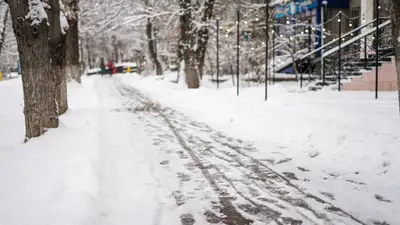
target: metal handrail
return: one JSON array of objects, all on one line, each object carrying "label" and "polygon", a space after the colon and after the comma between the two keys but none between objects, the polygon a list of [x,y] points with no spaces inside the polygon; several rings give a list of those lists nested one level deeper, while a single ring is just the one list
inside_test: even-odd
[{"label": "metal handrail", "polygon": [[[303,60],[324,49],[325,49],[330,46],[339,41],[337,40],[339,39],[334,39],[328,43],[314,50],[295,59],[295,61],[299,60]],[[372,24],[376,22],[376,19],[373,20],[346,33],[341,37],[344,38],[345,38],[358,31],[367,27]],[[293,62],[289,62],[279,68],[282,69],[293,64]],[[352,40],[359,36],[357,36],[353,38],[349,40]],[[323,57],[325,57],[325,52],[324,55]],[[335,49],[334,47],[333,49]],[[329,52],[328,50],[327,52]]]}]

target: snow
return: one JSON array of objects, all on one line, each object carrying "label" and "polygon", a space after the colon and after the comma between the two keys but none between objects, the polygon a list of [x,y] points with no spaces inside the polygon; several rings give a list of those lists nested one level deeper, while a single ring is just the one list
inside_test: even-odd
[{"label": "snow", "polygon": [[[96,176],[95,163],[98,156],[95,150],[97,145],[95,127],[96,117],[90,113],[90,107],[96,104],[96,99],[91,99],[92,93],[81,88],[70,89],[70,97],[81,101],[75,101],[70,103],[70,111],[62,118],[60,128],[48,131],[42,139],[34,139],[23,145],[24,130],[23,101],[21,79],[13,79],[8,81],[0,82],[0,104],[2,109],[0,113],[0,162],[0,184],[0,195],[2,200],[0,204],[0,224],[76,224],[81,224],[91,203],[91,199],[96,195]],[[78,98],[82,95],[88,96],[84,99]]]},{"label": "snow", "polygon": [[373,100],[373,92],[335,92],[325,89],[318,92],[309,92],[305,89],[299,89],[297,84],[278,84],[269,87],[269,98],[267,103],[264,102],[264,86],[255,87],[243,81],[239,97],[236,96],[236,90],[229,77],[221,78],[229,80],[221,84],[220,91],[206,78],[202,83],[202,87],[197,90],[187,90],[184,83],[176,84],[171,81],[176,80],[175,73],[160,77],[152,76],[145,78],[133,75],[120,76],[121,81],[141,91],[153,99],[207,124],[231,136],[253,142],[259,151],[253,153],[255,157],[269,162],[280,172],[292,172],[300,179],[294,182],[322,199],[328,199],[365,221],[385,221],[391,224],[400,224],[400,217],[396,216],[400,213],[400,176],[398,172],[400,168],[400,120],[396,93],[380,93],[380,100]]},{"label": "snow", "polygon": [[91,68],[93,69],[89,69],[88,68],[87,73],[98,73],[102,70],[99,68]]},{"label": "snow", "polygon": [[47,14],[41,1],[42,0],[29,0],[29,11],[27,15],[26,14],[26,19],[28,19],[32,21],[31,25],[33,26],[38,25],[44,20],[47,20]]},{"label": "snow", "polygon": [[8,78],[15,78],[19,77],[19,74],[16,72],[12,72],[8,74]]},{"label": "snow", "polygon": [[64,36],[66,33],[66,32],[69,28],[68,22],[66,17],[62,11],[60,13],[60,22],[61,32]]},{"label": "snow", "polygon": [[[61,116],[61,124],[59,128],[50,130],[43,136],[23,144],[24,130],[23,104],[21,78],[0,82],[0,139],[0,211],[0,224],[15,225],[25,224],[36,225],[48,224],[77,225],[91,224],[102,225],[125,225],[139,223],[144,225],[163,224],[180,224],[184,218],[195,218],[198,223],[207,224],[202,215],[204,207],[211,209],[211,202],[204,200],[210,198],[208,191],[197,189],[197,180],[185,180],[185,186],[178,176],[191,173],[185,165],[189,161],[181,159],[179,155],[169,152],[180,148],[179,144],[166,140],[161,144],[157,138],[167,135],[168,129],[164,122],[148,113],[132,113],[133,108],[139,105],[131,98],[123,97],[111,78],[93,77],[83,77],[82,84],[70,83],[68,91],[70,108],[65,115]],[[159,128],[153,130],[153,125]]]},{"label": "snow", "polygon": [[[242,81],[239,98],[230,80],[223,82],[219,90],[206,78],[199,90],[188,90],[183,83],[175,84],[170,80],[177,80],[174,73],[163,76],[141,77],[125,73],[114,77],[84,76],[81,84],[69,83],[68,92],[70,109],[60,119],[60,128],[50,130],[43,136],[23,144],[24,125],[21,77],[0,82],[0,184],[0,224],[14,225],[27,224],[37,225],[48,224],[77,225],[91,224],[102,225],[120,225],[138,223],[145,225],[162,224],[187,224],[194,219],[197,224],[210,224],[209,219],[217,220],[221,224],[235,224],[225,221],[240,215],[253,220],[255,225],[276,224],[284,218],[302,219],[303,224],[360,224],[340,213],[327,210],[331,205],[344,209],[348,213],[368,224],[378,221],[385,221],[389,224],[399,224],[400,196],[399,170],[400,122],[395,93],[380,93],[381,100],[372,100],[373,92],[333,92],[328,89],[317,92],[309,92],[298,88],[296,84],[278,84],[269,87],[269,99],[266,104],[263,100],[264,87]],[[239,211],[229,211],[230,216],[223,218],[230,203]],[[322,203],[306,196],[313,195],[327,202]],[[159,102],[161,106],[153,103],[147,97]],[[258,209],[252,209],[250,204],[259,205]],[[291,175],[298,179],[286,181]],[[259,214],[250,211],[261,210]]]}]

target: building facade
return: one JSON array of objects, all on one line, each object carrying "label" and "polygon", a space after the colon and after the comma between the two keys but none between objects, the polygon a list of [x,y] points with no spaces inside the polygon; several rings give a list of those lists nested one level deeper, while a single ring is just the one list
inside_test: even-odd
[{"label": "building facade", "polygon": [[[366,23],[373,21],[376,17],[375,8],[376,0],[285,0],[280,3],[276,10],[274,17],[277,23],[283,24],[288,23],[307,23],[309,20],[316,28],[313,33],[317,36],[315,42],[317,43],[316,47],[321,46],[321,39],[324,38],[324,43],[332,40],[338,37],[339,33],[339,26],[337,18],[338,12],[342,13],[341,33],[345,33]],[[380,17],[389,17],[389,12],[388,10],[389,0],[379,0],[380,6]],[[324,20],[324,30],[322,33],[318,26]]]}]

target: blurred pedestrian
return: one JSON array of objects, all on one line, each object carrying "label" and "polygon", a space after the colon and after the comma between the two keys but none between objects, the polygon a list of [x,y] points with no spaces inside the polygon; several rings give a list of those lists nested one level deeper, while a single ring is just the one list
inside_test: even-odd
[{"label": "blurred pedestrian", "polygon": [[107,66],[109,74],[111,77],[113,73],[114,74],[116,71],[116,69],[114,64],[111,60],[107,63],[106,68]]},{"label": "blurred pedestrian", "polygon": [[104,60],[104,58],[101,58],[100,63],[100,72],[102,77],[104,74],[106,74],[106,66]]}]

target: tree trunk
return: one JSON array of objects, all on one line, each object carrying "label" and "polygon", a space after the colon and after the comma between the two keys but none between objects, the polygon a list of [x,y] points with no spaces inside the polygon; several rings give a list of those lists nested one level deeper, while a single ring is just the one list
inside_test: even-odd
[{"label": "tree trunk", "polygon": [[5,0],[0,0],[0,55],[2,50],[5,37],[6,26],[8,15],[9,9],[8,5],[3,1]]},{"label": "tree trunk", "polygon": [[[203,77],[204,73],[205,58],[209,37],[209,29],[207,25],[203,25],[198,31],[197,38],[198,49],[196,50],[197,52],[196,54],[198,58],[198,69],[200,77],[201,78]],[[216,0],[207,0],[203,14],[202,19],[201,19],[203,24],[207,24],[207,22],[211,19],[213,8],[215,1]]]},{"label": "tree trunk", "polygon": [[80,57],[80,73],[79,77],[80,76],[83,74],[84,74],[84,72],[86,69],[86,64],[84,58],[83,43],[80,43],[79,47]]},{"label": "tree trunk", "polygon": [[[146,33],[148,41],[148,46],[151,59],[156,68],[156,74],[158,75],[162,75],[163,73],[161,64],[158,58],[158,55],[156,49],[156,44],[155,39],[153,36],[153,23],[151,19],[149,17],[147,20],[146,29]],[[149,6],[149,0],[145,0],[145,4],[148,8]]]},{"label": "tree trunk", "polygon": [[200,86],[200,81],[198,77],[198,73],[195,67],[193,66],[186,66],[185,69],[185,74],[186,82],[189,88],[199,88]]},{"label": "tree trunk", "polygon": [[[91,57],[91,53],[88,43],[86,43],[85,46],[85,48],[87,56],[87,64],[89,68],[89,69],[94,68],[91,66],[93,66],[91,62],[92,61]],[[89,41],[88,39],[87,42]]]},{"label": "tree trunk", "polygon": [[400,20],[399,22],[400,14],[400,0],[391,0],[392,5],[391,9],[391,13],[392,33],[392,37],[394,45],[395,51],[395,56],[397,72],[398,93],[399,105],[399,112],[400,110]]},{"label": "tree trunk", "polygon": [[66,51],[65,46],[65,35],[61,34],[60,17],[60,5],[59,0],[49,0],[51,10],[49,14],[50,27],[49,32],[49,39],[50,55],[51,59],[50,61],[51,73],[54,80],[55,86],[55,93],[57,110],[59,115],[63,114],[67,111],[68,107],[67,93],[66,74],[66,64],[65,55]]},{"label": "tree trunk", "polygon": [[197,60],[196,53],[193,48],[195,40],[195,34],[193,30],[194,26],[192,19],[192,14],[191,12],[192,8],[191,4],[191,0],[180,0],[180,6],[183,11],[180,17],[180,27],[181,35],[180,48],[183,52],[183,58],[185,66],[184,70],[185,74],[186,81],[188,88],[192,89],[193,88],[200,88],[200,82],[199,75],[197,69]]},{"label": "tree trunk", "polygon": [[[40,136],[44,133],[50,117],[53,113],[48,106],[52,101],[48,97],[53,86],[51,77],[49,77],[50,66],[49,65],[48,31],[47,20],[43,18],[42,20],[35,20],[35,23],[29,19],[25,19],[29,9],[28,0],[24,0],[18,4],[14,1],[10,2],[10,11],[12,16],[13,26],[18,46],[18,50],[20,58],[20,62],[22,73],[22,78],[24,98],[24,111],[25,119],[26,141],[31,138]],[[54,116],[54,121],[58,121],[58,117]]]},{"label": "tree trunk", "polygon": [[79,41],[78,24],[78,20],[76,19],[69,19],[68,17],[68,22],[69,28],[65,38],[66,39],[65,44],[66,44],[65,48],[66,52],[66,71],[68,78],[73,79],[80,83],[81,82],[80,63],[79,58],[80,60]]},{"label": "tree trunk", "polygon": [[114,49],[114,53],[113,54],[115,58],[113,59],[115,59],[114,62],[117,63],[119,62],[119,60],[118,47],[115,46]]}]

